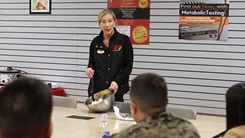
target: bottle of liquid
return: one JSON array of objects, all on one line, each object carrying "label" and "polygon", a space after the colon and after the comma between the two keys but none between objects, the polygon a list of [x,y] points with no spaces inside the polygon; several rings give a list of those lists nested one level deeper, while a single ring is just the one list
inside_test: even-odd
[{"label": "bottle of liquid", "polygon": [[101,118],[101,122],[99,126],[98,138],[109,138],[110,136],[108,122],[107,118],[107,114],[102,114]]}]

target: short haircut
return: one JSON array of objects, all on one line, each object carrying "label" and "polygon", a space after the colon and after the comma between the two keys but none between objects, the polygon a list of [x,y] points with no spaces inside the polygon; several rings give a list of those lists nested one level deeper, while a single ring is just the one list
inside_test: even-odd
[{"label": "short haircut", "polygon": [[232,86],[227,90],[226,95],[226,106],[227,124],[227,130],[228,130],[234,127],[241,125],[245,125],[245,83],[239,83]]},{"label": "short haircut", "polygon": [[20,138],[24,137],[26,138],[33,137],[37,138],[40,137],[41,130],[45,127],[49,125],[51,120],[52,104],[52,98],[50,88],[44,83],[41,80],[29,77],[22,77],[18,79],[11,82],[5,86],[0,90],[0,132],[1,136],[8,138]]},{"label": "short haircut", "polygon": [[164,108],[165,111],[165,105],[164,107],[167,98],[167,94],[168,92],[166,83],[163,77],[153,73],[144,73],[140,75],[139,75],[132,80],[130,94],[130,99],[136,103],[137,105],[142,111],[147,113],[150,109]]},{"label": "short haircut", "polygon": [[102,16],[106,16],[104,15],[108,14],[112,15],[114,21],[116,21],[116,16],[114,12],[112,10],[108,9],[103,9],[98,15],[98,23],[100,23],[102,18],[104,17]]}]

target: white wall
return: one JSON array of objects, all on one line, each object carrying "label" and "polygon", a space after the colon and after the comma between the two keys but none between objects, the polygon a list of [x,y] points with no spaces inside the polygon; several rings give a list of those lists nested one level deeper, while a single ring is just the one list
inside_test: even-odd
[{"label": "white wall", "polygon": [[[240,82],[245,80],[245,49],[244,41],[245,15],[243,6],[245,2],[241,0],[230,0],[229,41],[190,41],[178,39],[178,22],[179,0],[151,0],[150,33],[150,45],[134,45],[135,59],[134,66],[130,81],[137,75],[144,72],[154,72],[160,74],[166,79],[169,89],[170,104],[191,107],[195,108],[199,113],[218,114],[225,115],[225,103],[224,94],[228,87],[235,83]],[[0,70],[5,70],[7,66],[23,70],[34,76],[39,77],[47,82],[57,82],[59,86],[64,88],[68,96],[76,97],[79,101],[83,101],[87,99],[87,88],[89,79],[85,75],[84,71],[87,65],[89,45],[92,39],[99,33],[100,29],[97,23],[97,15],[99,11],[107,6],[106,0],[52,0],[52,15],[29,15],[29,0],[0,0]],[[125,94],[125,100],[129,98],[129,94]]]}]

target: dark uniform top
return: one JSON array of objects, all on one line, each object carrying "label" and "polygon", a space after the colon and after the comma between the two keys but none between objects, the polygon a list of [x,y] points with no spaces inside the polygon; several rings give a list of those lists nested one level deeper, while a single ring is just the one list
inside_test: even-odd
[{"label": "dark uniform top", "polygon": [[[114,28],[114,32],[115,32],[111,38],[110,37],[109,45],[110,46],[106,47],[103,42],[103,32],[101,31],[99,35],[93,39],[93,40],[90,45],[90,53],[88,67],[94,68],[95,72],[95,73],[93,77],[94,81],[93,89],[93,93],[96,93],[102,90],[107,89],[108,89],[112,81],[115,81],[118,85],[118,90],[116,94],[116,99],[117,101],[117,96],[121,96],[122,99],[123,94],[124,94],[129,91],[129,76],[132,70],[133,62],[133,50],[132,45],[128,36],[125,35],[120,33]],[[89,96],[90,96],[92,81],[90,81],[89,88],[88,87]]]},{"label": "dark uniform top", "polygon": [[142,120],[137,124],[130,127],[124,130],[117,134],[112,135],[111,138],[200,138],[199,134],[197,130],[190,122],[185,120],[170,113],[165,112],[161,112],[159,113],[154,115],[146,118]]}]

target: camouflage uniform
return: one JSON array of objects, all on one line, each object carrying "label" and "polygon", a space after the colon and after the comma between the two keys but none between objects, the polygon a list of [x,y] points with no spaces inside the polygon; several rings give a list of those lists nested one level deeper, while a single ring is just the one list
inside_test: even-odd
[{"label": "camouflage uniform", "polygon": [[170,113],[165,112],[161,112],[159,113],[154,115],[146,118],[142,120],[137,124],[130,127],[124,130],[117,134],[112,135],[111,138],[200,138],[199,134],[197,130],[190,122],[185,120]]}]

